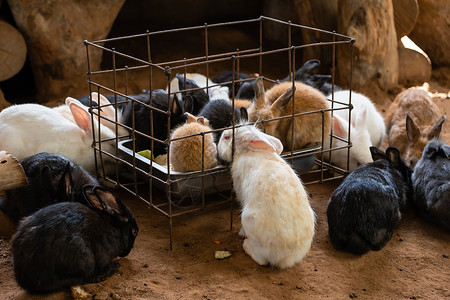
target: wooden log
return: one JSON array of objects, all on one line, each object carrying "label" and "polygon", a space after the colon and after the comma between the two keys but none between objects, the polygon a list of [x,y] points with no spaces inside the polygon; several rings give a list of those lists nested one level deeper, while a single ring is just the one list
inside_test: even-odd
[{"label": "wooden log", "polygon": [[26,59],[27,51],[27,47],[24,39],[22,35],[18,30],[8,23],[0,19],[0,81],[4,81],[14,76],[21,70],[24,65]]},{"label": "wooden log", "polygon": [[[362,89],[367,85],[375,83],[383,90],[387,90],[397,85],[398,81],[398,44],[395,29],[392,1],[364,0],[359,1],[347,0],[338,0],[338,32],[347,35],[356,39],[354,45],[353,76],[352,87],[356,89]],[[338,84],[348,87],[349,83],[350,65],[350,47],[338,47],[337,52],[338,70]]]},{"label": "wooden log", "polygon": [[23,186],[27,184],[26,176],[24,171],[18,160],[6,151],[0,151],[0,192],[6,190]]},{"label": "wooden log", "polygon": [[397,40],[400,40],[403,36],[407,36],[413,29],[417,22],[419,14],[419,6],[417,0],[392,0],[394,12],[394,19],[397,37]]}]

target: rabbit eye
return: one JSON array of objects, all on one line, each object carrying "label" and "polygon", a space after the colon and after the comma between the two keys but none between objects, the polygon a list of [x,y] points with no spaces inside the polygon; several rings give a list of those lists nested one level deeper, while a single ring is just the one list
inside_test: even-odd
[{"label": "rabbit eye", "polygon": [[227,135],[225,136],[224,137],[225,140],[229,140],[230,138],[231,137]]},{"label": "rabbit eye", "polygon": [[137,232],[138,232],[136,228],[132,228],[132,234],[133,236],[137,236]]}]

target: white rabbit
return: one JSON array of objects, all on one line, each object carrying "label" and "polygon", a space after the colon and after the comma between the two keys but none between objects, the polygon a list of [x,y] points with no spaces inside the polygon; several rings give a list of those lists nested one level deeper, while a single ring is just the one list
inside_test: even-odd
[{"label": "white rabbit", "polygon": [[[229,92],[228,87],[224,86],[219,86],[204,75],[197,73],[186,73],[186,79],[190,79],[194,81],[200,88],[206,88],[208,85],[208,95],[211,100],[215,100],[220,99],[229,100]],[[170,90],[171,94],[179,91],[178,77],[174,77],[170,83]],[[181,94],[177,93],[176,95],[178,99],[182,99]],[[166,92],[168,92],[168,88],[166,88]]]},{"label": "white rabbit", "polygon": [[[120,108],[117,112],[117,119],[116,116],[116,111],[113,104],[104,96],[95,92],[91,93],[92,100],[100,104],[101,110],[99,114],[98,109],[94,109],[94,116],[98,121],[98,115],[101,115],[100,122],[105,126],[109,128],[115,133],[116,127],[116,123],[123,124],[122,111]],[[59,106],[51,108],[73,123],[76,124],[71,111],[68,105],[64,104]],[[117,128],[118,132],[118,136],[122,137],[129,135],[128,130],[124,127],[118,124]]]},{"label": "white rabbit", "polygon": [[232,162],[231,171],[234,188],[238,200],[242,206],[241,222],[242,226],[240,233],[245,237],[243,245],[245,252],[260,265],[269,264],[283,269],[291,267],[296,263],[302,260],[310,248],[314,234],[315,216],[310,206],[307,194],[301,181],[294,171],[279,155],[283,149],[281,142],[276,138],[262,132],[252,125],[235,128],[235,149],[234,154],[232,158],[232,145],[233,133],[232,129],[224,131],[218,145],[218,157],[227,162]]},{"label": "white rabbit", "polygon": [[[351,102],[353,106],[353,110],[351,111],[352,119],[352,124],[356,130],[360,130],[364,128],[368,131],[370,137],[371,145],[369,146],[379,147],[383,141],[386,130],[384,118],[377,109],[374,104],[369,98],[362,94],[352,91],[351,94]],[[350,91],[348,90],[334,91],[334,100],[340,102],[347,104],[349,103]],[[366,118],[365,127],[360,127],[355,124],[358,114],[362,109],[366,109]],[[342,110],[335,110],[333,115],[338,115],[348,121],[349,119],[349,111],[347,108]],[[340,103],[334,103],[334,108],[344,107]],[[326,97],[331,100],[331,94]],[[370,154],[369,148],[367,151],[370,157]],[[329,102],[329,103],[331,107],[331,102]]]},{"label": "white rabbit", "polygon": [[[350,156],[348,157],[349,163],[349,171],[352,171],[360,165],[367,163],[372,162],[370,150],[371,143],[369,134],[367,130],[359,130],[356,128],[364,128],[366,121],[366,110],[364,109],[358,112],[358,116],[355,120],[355,127],[350,123],[351,140],[352,146],[350,149]],[[333,115],[333,134],[342,139],[348,140],[348,121],[338,115]],[[331,163],[338,167],[346,170],[347,168],[348,147],[331,151]],[[333,149],[348,146],[348,143],[336,138],[332,138],[332,147],[330,147],[330,137],[326,136],[324,143],[324,149]],[[326,153],[324,155],[324,159],[328,160],[330,154]]]},{"label": "white rabbit", "polygon": [[[56,111],[48,107],[37,104],[24,104],[11,106],[7,108],[0,113],[0,149],[4,149],[8,151],[17,158],[20,159],[42,152],[47,152],[59,154],[68,158],[78,163],[89,172],[95,173],[95,164],[94,151],[92,147],[93,135],[96,134],[96,141],[98,141],[98,122],[91,122],[91,115],[88,111],[87,107],[81,104],[78,100],[68,97],[66,103],[72,113],[75,123],[71,122]],[[115,141],[115,133],[107,127],[100,124],[101,140],[107,140],[101,143],[103,150],[109,153],[114,153]],[[107,155],[102,155],[106,174],[110,171],[114,160]]]}]

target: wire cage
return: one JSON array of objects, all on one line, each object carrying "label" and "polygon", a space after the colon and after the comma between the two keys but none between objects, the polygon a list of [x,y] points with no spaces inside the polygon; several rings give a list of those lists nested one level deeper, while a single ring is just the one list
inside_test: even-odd
[{"label": "wire cage", "polygon": [[[159,31],[94,41],[85,41],[88,65],[88,79],[91,110],[93,114],[92,122],[98,122],[99,133],[94,135],[93,145],[98,173],[106,180],[124,189],[164,215],[169,219],[170,233],[170,248],[172,248],[172,225],[173,217],[217,204],[230,203],[232,221],[233,207],[231,177],[227,166],[221,164],[207,170],[204,163],[205,137],[228,128],[235,128],[237,117],[233,109],[231,126],[185,136],[177,139],[199,138],[202,142],[202,168],[196,171],[178,172],[171,169],[170,149],[175,140],[171,136],[180,103],[175,100],[190,92],[202,89],[208,93],[212,88],[227,85],[231,91],[230,103],[235,107],[236,91],[240,85],[258,77],[262,78],[266,86],[273,86],[283,78],[295,84],[294,74],[297,66],[301,64],[302,54],[305,48],[320,49],[330,55],[331,67],[331,87],[334,92],[334,85],[337,48],[352,52],[354,40],[347,36],[262,16],[260,18]],[[267,120],[259,120],[262,131],[267,124],[286,118],[300,118],[306,115],[313,114],[322,119],[322,138],[320,142],[300,149],[290,149],[282,153],[282,157],[300,173],[305,184],[318,183],[341,178],[348,172],[348,157],[351,144],[349,123],[347,140],[324,130],[324,114],[332,115],[336,109],[347,109],[351,115],[351,99],[337,108],[332,95],[329,108],[284,116]],[[185,84],[189,73],[199,73],[208,78],[223,71],[231,71],[232,77],[224,83],[213,83],[206,81],[203,87],[173,90],[170,84],[177,73],[184,75]],[[348,149],[346,170],[328,163],[334,151]],[[323,41],[304,45],[299,38],[302,30],[314,31]],[[101,139],[101,123],[115,132],[115,139]],[[275,27],[286,34],[274,41],[265,37]],[[235,42],[226,44],[221,37],[226,33],[235,37]],[[181,57],[167,56],[168,50],[180,49]],[[104,102],[92,92],[108,96],[109,102]],[[114,107],[114,115],[106,114],[106,107]],[[345,141],[345,146],[337,147],[335,140]],[[101,57],[102,63],[98,70],[93,67]],[[252,75],[248,78],[240,78],[241,71]],[[135,114],[139,110],[144,111],[144,120]],[[157,100],[154,91],[158,91],[164,100]],[[246,36],[240,35],[244,27]],[[323,145],[329,141],[330,148]],[[349,82],[352,75],[350,65]],[[122,119],[127,114],[128,120]],[[154,157],[161,152],[162,156]],[[142,147],[142,140],[146,147]]]}]

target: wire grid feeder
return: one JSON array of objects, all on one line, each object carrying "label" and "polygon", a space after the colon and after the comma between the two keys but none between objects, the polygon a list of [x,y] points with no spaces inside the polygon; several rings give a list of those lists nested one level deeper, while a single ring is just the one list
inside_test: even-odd
[{"label": "wire grid feeder", "polygon": [[[194,91],[195,88],[171,92],[170,83],[176,73],[185,74],[195,72],[203,74],[208,78],[211,73],[226,71],[238,72],[230,80],[220,85],[231,84],[232,94],[231,101],[234,107],[235,91],[239,84],[261,76],[267,84],[277,83],[269,72],[271,64],[289,76],[293,86],[297,58],[306,47],[325,47],[331,55],[331,83],[334,90],[336,47],[344,47],[353,55],[354,39],[343,35],[262,16],[260,18],[159,31],[95,41],[85,41],[88,65],[88,77],[89,91],[109,96],[110,103],[103,103],[91,96],[92,122],[107,123],[116,134],[114,139],[102,139],[100,133],[94,135],[93,146],[96,159],[97,173],[106,180],[124,189],[164,215],[169,219],[170,239],[170,249],[172,249],[172,224],[175,216],[202,209],[210,205],[230,203],[230,228],[233,220],[233,197],[231,181],[228,167],[222,165],[206,170],[203,163],[201,170],[193,172],[174,172],[170,167],[171,124],[176,103],[173,95],[180,92]],[[312,162],[315,167],[306,169],[304,184],[318,183],[341,178],[348,172],[348,157],[351,145],[349,123],[347,140],[324,131],[323,120],[324,113],[333,114],[335,101],[332,96],[330,109],[290,115],[275,119],[300,117],[304,114],[317,114],[322,120],[322,143],[311,148],[286,151],[281,155],[296,169],[296,163]],[[147,125],[149,130],[141,131],[137,128],[134,113],[130,125],[120,121],[121,110],[127,106],[133,109],[145,107],[148,111]],[[188,33],[199,51],[190,57],[166,58],[164,48],[177,47],[176,41],[184,41]],[[249,38],[232,45],[216,44],[222,34],[244,27],[251,32]],[[139,154],[136,143],[136,138],[148,140],[148,148],[153,154],[157,147],[167,148],[167,155],[157,162]],[[309,30],[326,37],[329,41],[306,44],[296,44],[296,39],[300,34],[300,30]],[[287,33],[285,42],[269,43],[264,37],[265,32],[273,26],[281,27]],[[347,148],[347,169],[342,169],[328,163],[334,150]],[[166,110],[156,107],[152,101],[152,91],[157,88],[167,88]],[[147,94],[147,100],[129,95],[128,91],[138,79],[147,84],[141,95]],[[92,69],[95,61],[100,61],[101,57],[112,65],[96,70]],[[155,136],[156,126],[162,126],[166,135],[164,141]],[[252,78],[238,78],[241,69],[254,71]],[[105,115],[102,108],[113,105],[116,116]],[[339,109],[348,109],[351,120],[351,98],[348,103],[340,103]],[[142,49],[142,56],[127,54],[130,49]],[[336,138],[346,143],[344,147],[332,147]],[[112,154],[106,150],[105,143],[113,144],[115,150]],[[164,125],[153,123],[158,116],[163,116]],[[324,139],[330,139],[330,149],[323,149]],[[222,129],[200,133],[203,143],[205,135]],[[156,196],[153,186],[162,192],[163,196]],[[349,83],[352,76],[352,60],[350,60]],[[219,84],[208,85],[206,81],[205,91]],[[236,117],[233,111],[233,122]]]}]

